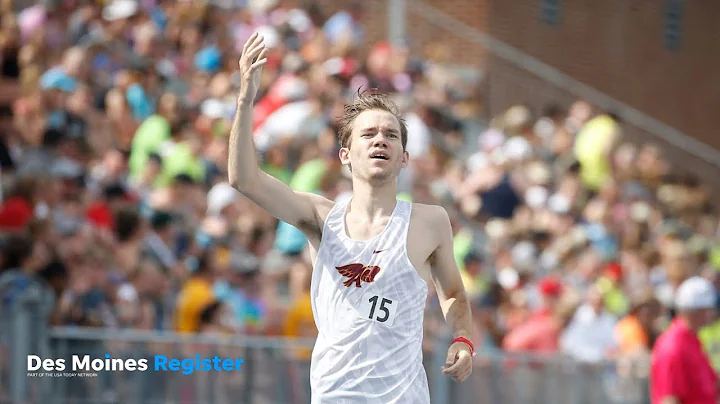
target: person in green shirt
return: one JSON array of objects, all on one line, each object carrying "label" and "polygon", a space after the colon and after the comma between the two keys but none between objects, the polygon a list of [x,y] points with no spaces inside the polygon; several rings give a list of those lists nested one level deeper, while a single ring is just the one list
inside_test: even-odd
[{"label": "person in green shirt", "polygon": [[279,180],[287,185],[289,185],[293,177],[292,172],[287,167],[287,149],[286,144],[277,144],[270,147],[265,153],[264,162],[261,167],[263,171]]},{"label": "person in green shirt", "polygon": [[129,163],[130,174],[133,176],[139,175],[146,163],[149,155],[158,151],[161,145],[167,141],[171,135],[171,127],[169,121],[164,117],[160,115],[153,115],[146,119],[139,127],[136,131],[131,144],[131,153]]},{"label": "person in green shirt", "polygon": [[612,166],[610,157],[622,134],[621,129],[615,117],[609,114],[602,114],[590,120],[581,128],[576,137],[574,148],[574,153],[581,167],[580,175],[584,185],[589,189],[596,191],[612,176]]},{"label": "person in green shirt", "polygon": [[[330,159],[329,152],[326,155],[311,159],[301,164],[292,177],[289,184],[290,188],[296,191],[322,194],[325,180],[334,164]],[[296,254],[300,252],[306,243],[305,235],[299,230],[291,225],[281,221],[278,226],[274,248],[284,254]]]},{"label": "person in green shirt", "polygon": [[[713,274],[709,274],[709,278],[714,284],[717,292],[718,292],[716,300],[716,318],[714,322],[700,330],[699,337],[715,371],[720,375],[720,269],[714,264],[718,264],[718,261],[713,262],[711,257],[711,262],[717,271]],[[718,251],[716,246],[716,254]]]},{"label": "person in green shirt", "polygon": [[704,349],[707,354],[716,373],[720,374],[720,319],[717,319],[714,323],[701,329],[699,332],[699,338],[702,343]]},{"label": "person in green shirt", "polygon": [[160,98],[159,105],[159,112],[145,119],[135,132],[131,145],[131,153],[129,161],[129,170],[132,178],[140,174],[147,161],[148,157],[151,153],[158,153],[162,145],[170,139],[173,135],[179,131],[183,124],[179,117],[179,101],[177,96],[173,94],[167,93]]},{"label": "person in green shirt", "polygon": [[165,153],[163,157],[163,168],[161,173],[156,182],[155,186],[165,186],[169,185],[173,178],[183,174],[188,176],[196,182],[200,182],[204,181],[206,174],[206,167],[202,155],[202,145],[199,139],[194,139],[190,138],[178,143],[170,141],[163,146]]},{"label": "person in green shirt", "polygon": [[464,258],[462,262],[463,266],[461,273],[464,285],[468,294],[468,297],[472,300],[479,298],[488,290],[488,283],[486,278],[482,272],[482,265],[483,267],[482,257],[477,253],[470,251]]},{"label": "person in green shirt", "polygon": [[621,287],[624,272],[622,267],[614,261],[606,265],[601,276],[597,280],[597,286],[604,296],[604,300],[605,308],[612,314],[619,317],[624,316],[628,311],[630,307],[629,301]]}]

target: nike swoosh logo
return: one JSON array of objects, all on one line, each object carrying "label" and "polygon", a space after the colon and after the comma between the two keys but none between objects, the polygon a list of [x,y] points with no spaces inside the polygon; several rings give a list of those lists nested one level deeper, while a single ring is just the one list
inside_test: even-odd
[{"label": "nike swoosh logo", "polygon": [[385,250],[375,250],[374,249],[373,254],[381,253],[379,252],[387,251]]}]

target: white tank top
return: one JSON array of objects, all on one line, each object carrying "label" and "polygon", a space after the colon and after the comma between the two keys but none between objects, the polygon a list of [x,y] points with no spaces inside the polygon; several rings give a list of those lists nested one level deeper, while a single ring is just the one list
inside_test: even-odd
[{"label": "white tank top", "polygon": [[423,364],[422,344],[424,312],[428,289],[427,285],[410,262],[407,252],[407,240],[412,204],[404,201],[397,202],[389,222],[381,233],[369,240],[360,241],[349,238],[345,228],[345,215],[350,201],[346,200],[335,204],[325,221],[322,237],[313,272],[311,289],[313,314],[319,333],[313,350],[311,368],[311,403],[366,403],[378,404],[401,403],[424,404],[430,402],[427,378]]}]

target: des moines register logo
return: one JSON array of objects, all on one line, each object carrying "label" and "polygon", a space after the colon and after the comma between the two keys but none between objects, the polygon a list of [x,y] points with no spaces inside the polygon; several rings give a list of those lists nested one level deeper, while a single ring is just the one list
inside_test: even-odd
[{"label": "des moines register logo", "polygon": [[164,372],[174,372],[189,375],[197,371],[206,372],[226,372],[239,371],[244,360],[231,358],[221,358],[217,356],[210,358],[204,358],[199,355],[191,358],[169,358],[163,355],[156,355],[150,359],[145,358],[135,359],[128,359],[112,358],[110,354],[105,354],[104,357],[93,357],[89,355],[73,355],[69,361],[61,358],[45,358],[35,355],[27,355],[27,377],[97,377],[99,372],[143,372],[147,371]]}]

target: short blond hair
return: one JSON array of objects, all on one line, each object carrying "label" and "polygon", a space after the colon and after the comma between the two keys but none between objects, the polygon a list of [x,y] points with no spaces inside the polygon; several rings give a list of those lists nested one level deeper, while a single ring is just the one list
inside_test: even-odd
[{"label": "short blond hair", "polygon": [[372,110],[385,111],[391,113],[398,121],[400,127],[402,147],[404,151],[406,149],[408,132],[406,121],[401,116],[399,109],[396,104],[392,101],[384,94],[378,93],[374,90],[360,92],[359,89],[357,96],[353,102],[344,107],[344,115],[339,120],[339,131],[338,135],[340,147],[345,148],[349,148],[351,144],[352,125],[357,116],[366,111]]}]

